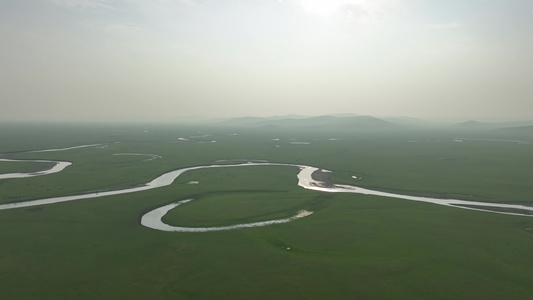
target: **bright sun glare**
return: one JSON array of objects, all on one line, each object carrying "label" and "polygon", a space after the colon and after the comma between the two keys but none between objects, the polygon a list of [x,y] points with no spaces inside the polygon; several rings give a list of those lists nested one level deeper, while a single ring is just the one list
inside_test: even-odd
[{"label": "bright sun glare", "polygon": [[332,15],[340,9],[344,5],[353,5],[364,11],[372,10],[372,7],[376,5],[374,3],[377,1],[363,0],[326,0],[328,1],[320,0],[299,0],[300,4],[306,13],[324,16],[328,17]]},{"label": "bright sun glare", "polygon": [[299,0],[298,3],[305,13],[316,16],[324,17],[329,19],[338,16],[347,16],[359,23],[369,25],[376,24],[381,17],[389,10],[395,7],[397,0]]}]

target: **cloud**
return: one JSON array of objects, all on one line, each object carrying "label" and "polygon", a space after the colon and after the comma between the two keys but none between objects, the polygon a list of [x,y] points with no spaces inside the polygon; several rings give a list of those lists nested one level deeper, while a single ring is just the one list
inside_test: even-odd
[{"label": "cloud", "polygon": [[315,16],[324,17],[328,19],[333,19],[337,18],[350,19],[360,24],[375,24],[380,22],[387,14],[398,6],[398,0],[332,0],[328,1],[316,0],[298,0],[298,5],[306,14]]},{"label": "cloud", "polygon": [[59,6],[65,7],[71,9],[113,9],[113,7],[105,3],[108,1],[102,0],[50,0],[50,1]]},{"label": "cloud", "polygon": [[195,0],[180,0],[181,3],[188,5],[195,5],[197,4]]},{"label": "cloud", "polygon": [[446,23],[434,24],[427,24],[428,27],[436,29],[453,29],[458,28],[462,26],[462,24],[454,22],[450,23]]},{"label": "cloud", "polygon": [[105,29],[107,31],[122,34],[144,34],[145,30],[140,26],[136,24],[132,23],[111,23],[113,24],[108,24]]}]

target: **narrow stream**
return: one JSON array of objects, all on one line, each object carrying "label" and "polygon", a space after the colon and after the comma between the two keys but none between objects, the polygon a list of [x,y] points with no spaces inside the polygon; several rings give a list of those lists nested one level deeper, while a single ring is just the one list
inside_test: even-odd
[{"label": "narrow stream", "polygon": [[[84,199],[131,193],[163,187],[172,184],[176,178],[187,171],[199,169],[256,166],[282,166],[297,167],[301,171],[297,174],[298,185],[304,188],[323,192],[346,193],[352,193],[381,196],[430,203],[467,209],[514,215],[533,216],[533,207],[523,205],[496,203],[481,202],[452,199],[445,199],[404,195],[366,189],[357,186],[343,185],[324,186],[322,182],[313,179],[312,174],[320,168],[305,165],[259,162],[247,162],[235,164],[195,166],[184,168],[168,172],[159,176],[147,183],[139,186],[116,190],[74,195],[47,198],[15,203],[1,204],[0,210],[14,209]],[[149,212],[142,216],[141,225],[154,229],[165,231],[200,232],[215,231],[264,226],[290,222],[311,215],[310,211],[301,211],[289,218],[244,224],[239,224],[221,227],[211,227],[195,228],[171,226],[162,222],[162,218],[168,211],[193,199],[187,199],[158,208]],[[20,178],[50,174],[60,172],[72,163],[59,161],[33,160],[35,162],[56,162],[55,166],[48,170],[34,173],[22,173],[0,174],[0,179],[11,178]],[[0,161],[15,161],[17,160],[0,159]]]}]

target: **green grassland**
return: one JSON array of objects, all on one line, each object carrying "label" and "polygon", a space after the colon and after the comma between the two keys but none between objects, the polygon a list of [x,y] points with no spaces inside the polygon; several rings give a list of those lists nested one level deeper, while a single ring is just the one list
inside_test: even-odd
[{"label": "green grassland", "polygon": [[8,161],[0,161],[0,174],[11,173],[28,173],[37,172],[49,169],[56,164],[52,162],[48,162],[14,161],[16,162]]},{"label": "green grassland", "polygon": [[[285,166],[249,166],[193,170],[183,174],[170,186],[142,192],[35,207],[0,211],[0,299],[396,299],[531,299],[533,292],[533,218],[475,211],[383,197],[310,191],[297,186],[297,168]],[[464,137],[464,132],[436,131],[388,132],[311,132],[276,129],[234,130],[163,125],[113,125],[81,126],[2,127],[0,153],[10,152],[7,158],[65,160],[74,163],[60,173],[21,179],[0,179],[0,203],[127,187],[148,182],[162,173],[183,167],[214,164],[217,160],[262,159],[274,162],[306,164],[332,170],[331,181],[411,194],[513,203],[533,203],[533,145],[477,140],[454,142],[454,137]],[[177,226],[220,226],[289,217],[302,209],[312,210],[315,214],[294,222],[264,227],[205,233],[181,233],[161,232],[143,227],[138,223],[142,214],[156,207],[189,198],[195,199],[169,212],[164,221]],[[22,153],[29,150],[66,147],[98,143],[106,147],[91,147],[58,152]],[[502,132],[470,133],[471,138],[506,138]],[[148,156],[117,156],[116,153],[145,153],[161,155],[162,159],[146,160]],[[303,141],[311,144],[290,144],[295,141]]]}]

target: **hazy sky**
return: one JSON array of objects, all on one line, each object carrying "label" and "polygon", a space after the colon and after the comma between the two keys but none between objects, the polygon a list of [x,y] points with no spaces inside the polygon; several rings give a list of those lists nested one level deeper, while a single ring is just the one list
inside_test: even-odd
[{"label": "hazy sky", "polygon": [[109,120],[170,121],[192,116],[220,117],[235,116],[266,116],[292,114],[315,115],[338,113],[368,114],[377,116],[450,117],[485,119],[494,117],[533,119],[533,0],[219,0],[0,0],[0,120]]}]

